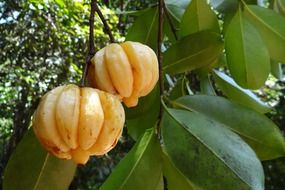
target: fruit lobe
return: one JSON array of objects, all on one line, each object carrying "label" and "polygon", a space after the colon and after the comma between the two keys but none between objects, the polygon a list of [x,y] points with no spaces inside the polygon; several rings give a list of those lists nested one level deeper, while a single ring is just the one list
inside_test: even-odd
[{"label": "fruit lobe", "polygon": [[152,49],[147,46],[137,42],[128,41],[121,44],[112,43],[97,52],[91,60],[92,63],[88,72],[88,80],[91,86],[120,96],[127,107],[133,107],[137,105],[139,97],[144,96],[151,92],[158,80],[159,75],[157,58]]},{"label": "fruit lobe", "polygon": [[95,89],[84,87],[86,88],[80,88],[75,85],[71,84],[69,85],[61,86],[54,89],[45,94],[33,116],[33,128],[37,137],[43,146],[51,153],[59,158],[70,159],[79,164],[85,164],[88,160],[90,155],[101,155],[105,154],[113,148],[116,144],[121,135],[123,129],[125,118],[124,110],[117,96]]}]

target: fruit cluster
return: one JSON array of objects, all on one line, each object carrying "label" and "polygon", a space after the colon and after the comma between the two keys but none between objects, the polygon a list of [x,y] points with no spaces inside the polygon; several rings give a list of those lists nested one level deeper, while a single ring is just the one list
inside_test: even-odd
[{"label": "fruit cluster", "polygon": [[111,44],[104,48],[98,51],[92,59],[92,64],[89,69],[88,76],[89,82],[93,88],[89,87],[81,87],[71,84],[58,87],[50,91],[43,96],[33,116],[33,127],[35,134],[43,146],[51,153],[59,158],[70,159],[79,164],[85,164],[88,160],[90,155],[104,155],[114,147],[117,143],[122,134],[125,119],[125,115],[121,100],[129,107],[137,105],[139,97],[147,95],[154,87],[158,79],[158,65],[155,53],[148,47],[142,44],[135,42],[126,42],[122,44]]}]

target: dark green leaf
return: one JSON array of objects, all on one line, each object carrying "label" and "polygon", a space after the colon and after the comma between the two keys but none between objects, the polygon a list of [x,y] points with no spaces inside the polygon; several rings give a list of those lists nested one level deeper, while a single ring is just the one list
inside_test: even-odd
[{"label": "dark green leaf", "polygon": [[266,113],[273,110],[267,105],[267,104],[259,99],[252,91],[245,89],[242,88],[236,84],[232,78],[221,72],[216,70],[214,70],[214,77],[216,82],[218,86],[227,97],[233,101],[237,103],[261,113]]},{"label": "dark green leaf", "polygon": [[184,76],[183,76],[177,80],[174,87],[171,90],[169,94],[169,98],[174,100],[175,99],[180,98],[178,97],[184,96],[188,94],[185,88],[186,88],[186,82],[187,78]]},{"label": "dark green leaf", "polygon": [[172,162],[167,154],[163,152],[162,156],[163,158],[163,173],[167,180],[167,186],[168,190],[193,190],[197,188],[193,188],[194,185],[178,170]]},{"label": "dark green leaf", "polygon": [[151,190],[157,188],[160,180],[161,180],[162,167],[160,153],[161,152],[158,140],[154,133],[154,129],[148,129],[145,133],[128,154],[120,162],[109,177],[105,182],[100,189],[103,190],[127,190],[131,189],[140,190]]},{"label": "dark green leaf", "polygon": [[211,7],[212,5],[217,11],[227,13],[235,12],[238,7],[238,1],[236,0],[210,0]]},{"label": "dark green leaf", "polygon": [[170,14],[178,21],[180,21],[184,13],[186,8],[190,2],[192,0],[178,0],[180,1],[174,0],[165,0],[166,7]]},{"label": "dark green leaf", "polygon": [[155,50],[156,48],[156,41],[158,29],[158,10],[155,6],[155,8],[150,9],[138,17],[128,31],[126,38],[127,41],[135,41],[140,42],[149,46]]},{"label": "dark green leaf", "polygon": [[249,6],[245,6],[245,14],[249,20],[253,23],[258,30],[267,46],[270,56],[273,59],[280,62],[285,63],[285,24],[281,24],[285,22],[285,18],[280,15],[272,10],[264,8],[257,6],[251,5]]},{"label": "dark green leaf", "polygon": [[5,171],[4,178],[4,184],[3,186],[4,190],[28,189],[39,190],[60,190],[67,189],[73,178],[76,169],[76,165],[71,161],[63,160],[56,158],[45,151],[41,146],[36,138],[32,129],[30,129],[17,147],[15,151],[12,155],[9,161]]},{"label": "dark green leaf", "polygon": [[143,135],[146,129],[150,128],[155,126],[159,114],[160,104],[160,95],[158,85],[156,85],[156,86],[152,92],[147,96],[142,98],[140,98],[138,106],[137,106],[133,108],[125,108],[126,116],[127,120],[126,121],[126,125],[128,130],[128,134],[135,140],[138,140],[141,135]]},{"label": "dark green leaf", "polygon": [[234,79],[240,86],[245,88],[256,89],[261,87],[265,82],[270,72],[270,58],[268,52],[264,43],[258,32],[250,22],[243,15],[240,8],[236,14],[231,21],[226,31],[225,38],[225,48],[226,52],[227,62],[230,72]]},{"label": "dark green leaf", "polygon": [[185,37],[180,40],[175,44],[168,49],[164,54],[164,68],[165,72],[172,74],[185,72],[188,71],[199,68],[203,66],[211,64],[213,61],[219,57],[223,50],[223,43],[221,39],[219,34],[212,32],[207,31],[203,31],[189,35]]},{"label": "dark green leaf", "polygon": [[264,189],[264,178],[262,166],[252,149],[237,135],[220,124],[213,121],[204,116],[194,112],[172,109],[167,109],[162,120],[162,136],[165,150],[176,167],[196,186],[202,189],[225,189],[229,190],[244,189],[248,189],[259,190]]},{"label": "dark green leaf", "polygon": [[280,63],[273,61],[271,61],[271,72],[273,76],[279,80],[282,80],[283,78],[283,74],[282,65]]},{"label": "dark green leaf", "polygon": [[192,0],[188,7],[187,8],[181,20],[180,29],[180,36],[183,37],[193,33],[205,30],[211,30],[211,31],[219,33],[220,32],[219,27],[218,20],[216,15],[211,8],[207,3],[206,0]]},{"label": "dark green leaf", "polygon": [[182,97],[178,99],[174,102],[175,106],[181,107],[188,110],[192,110],[199,113],[203,114],[211,119],[221,123],[226,127],[230,129],[240,135],[256,152],[260,159],[265,160],[277,158],[285,155],[285,144],[284,139],[279,129],[273,122],[263,115],[245,107],[239,105],[231,102],[225,98],[214,96],[198,95],[193,96],[188,96]]}]

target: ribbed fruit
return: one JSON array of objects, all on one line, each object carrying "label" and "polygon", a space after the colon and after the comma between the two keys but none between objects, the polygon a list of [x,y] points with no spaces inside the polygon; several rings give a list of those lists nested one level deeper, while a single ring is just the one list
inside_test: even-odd
[{"label": "ribbed fruit", "polygon": [[127,107],[133,107],[137,105],[139,97],[144,96],[151,92],[158,80],[159,73],[158,68],[158,63],[156,55],[152,49],[147,46],[140,43],[127,41],[121,44],[112,43],[97,52],[91,61],[91,66],[88,73],[88,79],[91,86],[120,96]]},{"label": "ribbed fruit", "polygon": [[39,105],[33,116],[33,128],[37,137],[43,146],[52,154],[60,158],[67,159],[72,159],[79,164],[85,164],[88,160],[90,155],[102,155],[108,152],[116,145],[118,140],[121,136],[124,124],[125,118],[124,110],[120,101],[117,96],[95,89],[86,87],[82,88],[72,84],[58,87],[50,91],[43,96]]}]

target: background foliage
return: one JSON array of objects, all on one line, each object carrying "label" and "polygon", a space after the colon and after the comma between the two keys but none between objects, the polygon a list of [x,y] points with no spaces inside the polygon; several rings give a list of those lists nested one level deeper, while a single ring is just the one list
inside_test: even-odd
[{"label": "background foliage", "polygon": [[[1,177],[9,157],[29,126],[31,116],[41,96],[47,91],[61,84],[79,82],[87,51],[89,5],[89,1],[41,0],[34,0],[20,1],[0,1],[0,74],[1,78],[0,83],[0,136],[0,156],[1,160],[0,167]],[[154,25],[146,42],[155,49],[157,29],[157,10],[154,6],[157,2],[153,0],[127,1],[118,0],[114,1],[103,0],[99,1],[101,10],[107,19],[112,29],[113,34],[118,42],[126,39],[132,40],[141,39],[143,36],[138,36],[131,32],[126,36],[128,30],[143,30],[146,26],[141,24],[153,20]],[[78,169],[77,174],[70,188],[77,189],[91,189],[98,188],[103,182],[117,163],[131,148],[134,143],[131,137],[136,141],[145,128],[139,134],[133,133],[131,128],[128,128],[131,138],[126,132],[120,141],[120,145],[106,157],[98,158],[92,158],[87,165]],[[277,78],[270,76],[264,87],[255,92],[263,100],[275,106],[275,110],[267,114],[279,126],[285,126],[285,86],[282,77]],[[285,164],[283,157],[275,160],[263,162],[266,175],[266,189],[283,189],[285,185]],[[182,16],[189,1],[168,1],[168,9],[172,11],[171,19],[178,29],[178,20],[187,23]],[[95,23],[95,47],[98,49],[104,46],[109,41],[98,18]],[[206,90],[198,81],[196,75],[171,81],[175,83],[186,83],[190,81],[191,90],[201,91]],[[165,33],[168,34],[165,40],[170,44],[176,41],[166,20]],[[197,28],[194,32],[185,28],[177,33],[182,37],[202,29]],[[170,48],[165,56],[165,62],[170,61],[173,53]],[[221,12],[230,8],[224,7],[216,1],[212,1],[213,6],[218,5]],[[144,121],[131,120],[127,120],[134,127]],[[178,97],[173,89],[169,96],[174,99]],[[179,70],[173,70],[169,67],[173,73],[179,73]],[[149,113],[149,120],[153,118],[153,113]],[[219,31],[218,23],[213,23]],[[151,100],[145,100],[148,104],[152,104]],[[256,1],[246,1],[250,3],[256,3]],[[186,89],[178,89],[180,93]],[[152,93],[158,95],[157,90]],[[167,162],[167,156],[164,161]],[[285,128],[281,128],[284,132]]]}]

